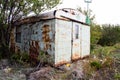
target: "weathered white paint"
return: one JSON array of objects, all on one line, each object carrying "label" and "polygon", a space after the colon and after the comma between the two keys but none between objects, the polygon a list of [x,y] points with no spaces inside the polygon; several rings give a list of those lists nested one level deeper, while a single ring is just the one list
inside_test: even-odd
[{"label": "weathered white paint", "polygon": [[72,61],[71,60],[71,38],[72,26],[72,22],[70,21],[65,21],[56,19],[56,22],[55,29],[56,27],[55,31],[56,29],[55,40],[55,64],[57,65],[62,64],[68,62]]},{"label": "weathered white paint", "polygon": [[72,60],[74,60],[79,59],[81,55],[80,56],[81,46],[81,24],[76,22],[73,22],[72,33],[72,40],[73,38],[72,43],[73,41],[72,46]]},{"label": "weathered white paint", "polygon": [[90,27],[86,25],[82,25],[82,31],[81,29],[82,33],[81,33],[82,35],[81,38],[82,36],[81,41],[81,58],[85,57],[89,55],[90,55]]}]

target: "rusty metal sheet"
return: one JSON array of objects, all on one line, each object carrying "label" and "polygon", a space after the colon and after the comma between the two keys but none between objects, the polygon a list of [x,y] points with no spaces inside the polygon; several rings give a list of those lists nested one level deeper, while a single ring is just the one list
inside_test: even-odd
[{"label": "rusty metal sheet", "polygon": [[55,20],[45,20],[47,21],[42,21],[34,23],[29,24],[25,24],[21,26],[21,42],[19,43],[16,42],[16,49],[19,49],[20,51],[27,52],[35,59],[36,59],[40,51],[41,50],[53,56],[53,55],[55,51],[54,45],[55,35]]},{"label": "rusty metal sheet", "polygon": [[15,31],[15,27],[14,26],[11,30],[10,35],[10,45],[9,46],[11,51],[14,52],[15,52],[15,33],[14,35]]},{"label": "rusty metal sheet", "polygon": [[81,47],[81,58],[85,57],[90,55],[90,27],[86,25],[82,25],[82,34]]},{"label": "rusty metal sheet", "polygon": [[81,24],[79,23],[73,22],[73,26],[72,30],[73,28],[72,33],[73,36],[72,41],[73,41],[72,44],[72,60],[75,60],[80,58],[81,44],[80,46],[81,42]]},{"label": "rusty metal sheet", "polygon": [[56,31],[55,38],[55,65],[59,65],[64,63],[72,61],[71,60],[71,34],[72,26],[72,22],[60,20],[56,19],[56,23],[55,27]]}]

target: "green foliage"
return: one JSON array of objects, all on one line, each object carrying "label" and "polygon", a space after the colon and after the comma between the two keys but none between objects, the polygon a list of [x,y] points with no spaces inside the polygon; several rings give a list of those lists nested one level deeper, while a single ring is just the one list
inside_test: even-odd
[{"label": "green foliage", "polygon": [[94,56],[100,59],[103,59],[108,56],[111,55],[112,52],[116,50],[116,48],[112,46],[108,46],[104,47],[96,45],[94,46],[92,47],[94,47],[91,51],[91,56]]},{"label": "green foliage", "polygon": [[12,53],[11,60],[13,61],[17,61],[17,63],[20,59],[20,54],[16,53],[14,53],[13,55]]},{"label": "green foliage", "polygon": [[102,36],[99,41],[98,43],[103,46],[111,46],[115,45],[115,44],[120,42],[120,26],[118,25],[103,25],[102,30]]},{"label": "green foliage", "polygon": [[29,61],[29,54],[25,52],[20,54],[21,58],[22,61],[27,62]]},{"label": "green foliage", "polygon": [[53,57],[51,55],[44,53],[46,52],[40,51],[38,58],[38,61],[39,59],[40,63],[45,64],[43,63],[52,64],[53,62]]},{"label": "green foliage", "polygon": [[11,60],[19,63],[24,64],[24,63],[29,61],[29,54],[25,53],[15,53],[11,55]]},{"label": "green foliage", "polygon": [[89,79],[93,79],[98,80],[96,79],[101,80],[108,79],[112,80],[116,79],[114,80],[119,80],[120,78],[119,71],[120,73],[120,65],[119,67],[120,61],[120,54],[119,54],[120,52],[118,47],[119,47],[117,43],[118,48],[117,46],[116,48],[116,44],[115,46],[105,46],[95,45],[91,46],[93,47],[92,49],[90,58],[85,63],[83,66],[84,71],[85,75],[86,78]]},{"label": "green foliage", "polygon": [[120,80],[120,73],[116,73],[114,76],[115,80]]},{"label": "green foliage", "polygon": [[119,43],[117,43],[113,46],[117,49],[120,49],[120,41]]},{"label": "green foliage", "polygon": [[101,38],[102,32],[101,34],[101,29],[100,25],[92,24],[91,27],[91,43],[92,45],[97,44],[100,38]]},{"label": "green foliage", "polygon": [[38,58],[38,60],[42,63],[47,62],[47,58],[46,54],[42,51],[40,51]]},{"label": "green foliage", "polygon": [[101,68],[101,66],[102,66],[100,62],[96,61],[92,61],[90,64],[92,68],[93,67],[97,70]]}]

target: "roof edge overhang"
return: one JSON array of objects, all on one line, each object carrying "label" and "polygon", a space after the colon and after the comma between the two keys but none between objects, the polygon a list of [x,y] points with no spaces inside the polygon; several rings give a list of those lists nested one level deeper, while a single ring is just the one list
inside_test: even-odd
[{"label": "roof edge overhang", "polygon": [[74,9],[68,8],[62,8],[64,9],[60,9],[56,10],[41,14],[37,16],[28,17],[14,22],[15,25],[19,25],[32,23],[46,20],[55,19],[69,20],[82,23],[82,24],[86,24],[87,25],[85,22],[86,18],[86,16],[78,11]]}]

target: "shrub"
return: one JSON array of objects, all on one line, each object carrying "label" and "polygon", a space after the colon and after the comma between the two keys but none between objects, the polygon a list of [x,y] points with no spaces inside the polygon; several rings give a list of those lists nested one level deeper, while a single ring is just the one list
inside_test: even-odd
[{"label": "shrub", "polygon": [[91,27],[91,44],[97,44],[99,40],[101,37],[101,29],[100,25],[92,24]]},{"label": "shrub", "polygon": [[118,25],[103,25],[102,30],[102,36],[98,42],[98,44],[99,44],[103,46],[112,46],[119,42],[120,42],[120,26]]},{"label": "shrub", "polygon": [[11,55],[11,60],[14,61],[19,61],[20,59],[20,54],[16,53],[15,53]]},{"label": "shrub", "polygon": [[48,54],[43,51],[40,51],[38,58],[39,62],[42,64],[46,64],[47,63],[48,64],[52,64],[53,62],[53,57],[52,56]]},{"label": "shrub", "polygon": [[22,62],[23,61],[24,62],[28,62],[29,60],[29,54],[25,52],[20,54]]},{"label": "shrub", "polygon": [[15,53],[11,55],[11,61],[14,61],[19,63],[24,64],[24,63],[29,61],[29,54],[25,53]]}]

